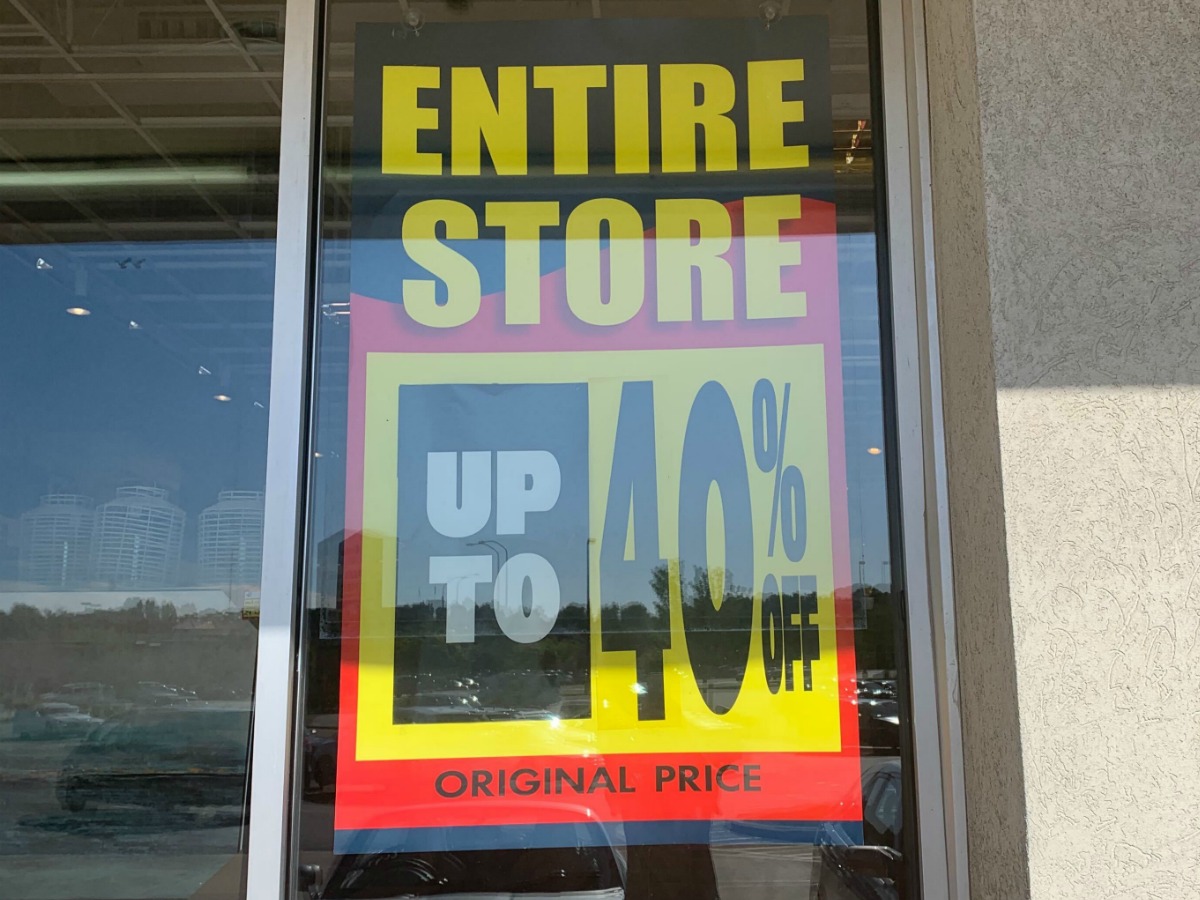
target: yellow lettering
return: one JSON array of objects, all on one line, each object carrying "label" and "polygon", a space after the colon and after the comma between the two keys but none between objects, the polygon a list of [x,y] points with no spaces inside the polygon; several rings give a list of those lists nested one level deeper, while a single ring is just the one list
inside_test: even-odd
[{"label": "yellow lettering", "polygon": [[801,218],[801,198],[799,194],[764,196],[747,196],[744,201],[746,312],[747,319],[768,319],[801,317],[806,315],[806,292],[783,292],[781,285],[781,271],[783,267],[801,265],[801,245],[798,239],[780,241],[780,221]]},{"label": "yellow lettering", "polygon": [[770,169],[801,168],[809,166],[809,149],[807,144],[787,145],[784,140],[784,126],[788,123],[804,121],[804,102],[800,100],[783,100],[783,84],[804,80],[804,63],[802,59],[752,61],[747,64],[748,95],[749,165],[751,169]]},{"label": "yellow lettering", "polygon": [[641,174],[649,172],[649,104],[648,67],[644,65],[614,65],[613,71],[614,113],[614,170],[616,174]]},{"label": "yellow lettering", "polygon": [[445,240],[473,240],[478,238],[478,224],[475,214],[469,206],[453,200],[427,200],[414,204],[405,214],[402,225],[402,240],[405,251],[411,260],[445,282],[447,289],[447,303],[439,305],[436,300],[436,279],[403,279],[402,294],[404,307],[409,316],[420,324],[436,328],[452,328],[467,323],[478,313],[481,303],[481,285],[478,272],[470,261],[438,239],[436,231],[438,223],[445,222]]},{"label": "yellow lettering", "polygon": [[542,228],[557,225],[560,220],[559,203],[553,201],[527,202],[488,202],[485,207],[486,225],[505,228],[505,323],[511,325],[531,325],[540,323],[541,296],[540,287],[540,233]]},{"label": "yellow lettering", "polygon": [[[663,64],[660,70],[661,94],[661,151],[663,172],[697,172],[696,127],[704,130],[706,171],[731,171],[737,169],[737,137],[734,122],[727,115],[735,103],[735,87],[732,75],[727,69],[715,64]],[[703,95],[697,100],[697,86]]]},{"label": "yellow lettering", "polygon": [[479,175],[481,170],[481,142],[486,144],[497,175],[524,175],[527,171],[527,141],[526,68],[519,66],[502,66],[497,68],[497,97],[493,100],[481,69],[476,67],[455,67],[451,69],[451,175]]},{"label": "yellow lettering", "polygon": [[[642,220],[636,209],[624,201],[607,198],[596,198],[580,204],[568,217],[566,227],[566,293],[568,305],[577,318],[588,324],[608,326],[624,323],[636,315],[644,300],[644,245]],[[608,222],[608,299],[604,299],[601,281],[601,226]]]},{"label": "yellow lettering", "polygon": [[582,65],[578,66],[534,66],[534,88],[548,89],[553,92],[554,173],[558,175],[587,174],[589,161],[588,144],[588,89],[607,86],[607,75],[605,65]]},{"label": "yellow lettering", "polygon": [[441,153],[417,151],[418,131],[435,130],[438,126],[438,109],[430,107],[420,107],[417,93],[421,89],[434,89],[440,87],[440,69],[429,66],[384,66],[382,75],[381,172],[386,174],[421,175],[440,175],[442,171]]},{"label": "yellow lettering", "polygon": [[[656,202],[656,223],[657,317],[660,322],[680,322],[693,320],[692,271],[698,270],[702,320],[729,320],[733,318],[733,271],[728,261],[720,257],[731,247],[731,224],[728,211],[721,203],[710,199],[661,199]],[[692,223],[698,226],[698,239],[693,240]]]}]

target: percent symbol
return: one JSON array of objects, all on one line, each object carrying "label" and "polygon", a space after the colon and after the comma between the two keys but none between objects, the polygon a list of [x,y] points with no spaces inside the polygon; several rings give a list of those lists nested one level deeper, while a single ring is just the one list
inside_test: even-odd
[{"label": "percent symbol", "polygon": [[783,387],[782,410],[778,409],[778,400],[775,387],[769,379],[763,378],[756,383],[753,394],[753,428],[755,460],[761,472],[774,474],[768,556],[774,557],[777,531],[782,535],[784,552],[789,560],[797,562],[803,557],[806,545],[806,507],[804,479],[799,467],[784,464],[787,434],[791,384],[786,382]]}]

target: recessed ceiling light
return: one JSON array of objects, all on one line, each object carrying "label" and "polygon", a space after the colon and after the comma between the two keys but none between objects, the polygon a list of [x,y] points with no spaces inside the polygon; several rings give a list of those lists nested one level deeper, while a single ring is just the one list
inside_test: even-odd
[{"label": "recessed ceiling light", "polygon": [[89,309],[81,307],[71,307],[66,309],[66,311],[69,315],[81,317],[90,315],[92,313]]},{"label": "recessed ceiling light", "polygon": [[214,399],[220,402],[229,402],[232,398],[228,395],[223,393],[219,393],[214,395],[213,399]]},{"label": "recessed ceiling light", "polygon": [[868,454],[873,455],[880,455],[883,451],[878,447],[871,447],[867,449]]}]

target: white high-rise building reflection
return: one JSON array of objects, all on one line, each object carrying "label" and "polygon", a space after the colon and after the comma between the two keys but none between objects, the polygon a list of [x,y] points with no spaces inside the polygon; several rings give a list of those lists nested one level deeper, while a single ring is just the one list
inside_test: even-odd
[{"label": "white high-rise building reflection", "polygon": [[93,545],[94,575],[96,581],[116,587],[135,588],[159,588],[172,585],[177,578],[181,556],[185,519],[184,511],[168,501],[166,489],[139,485],[118,488],[114,499],[100,506],[96,511]]},{"label": "white high-rise building reflection", "polygon": [[205,509],[199,517],[198,545],[201,576],[205,584],[255,584],[259,583],[262,561],[264,501],[264,492],[230,490],[219,493],[217,503]]},{"label": "white high-rise building reflection", "polygon": [[79,586],[88,579],[91,560],[95,513],[92,499],[78,494],[44,494],[39,506],[22,514],[20,524],[18,569],[20,581],[51,587]]}]

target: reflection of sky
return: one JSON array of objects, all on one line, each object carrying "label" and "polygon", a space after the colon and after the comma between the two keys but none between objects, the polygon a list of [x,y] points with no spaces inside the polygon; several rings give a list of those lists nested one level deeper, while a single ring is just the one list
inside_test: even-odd
[{"label": "reflection of sky", "polygon": [[[838,239],[849,514],[851,578],[877,584],[890,579],[884,456],[868,454],[868,448],[883,448],[883,429],[875,236],[871,234],[846,234]],[[340,458],[345,439],[345,377],[349,328],[343,307],[326,308],[318,338],[323,362],[318,385],[317,448],[340,454],[336,462],[325,452],[318,464],[314,501],[317,540],[336,533],[344,527],[340,499],[344,486],[344,464]],[[323,304],[343,302],[349,296],[350,241],[330,241],[325,243]],[[359,272],[355,271],[356,289],[379,296],[394,293],[401,281],[394,268],[386,272],[386,254],[376,253],[366,274],[368,284],[358,288]],[[491,261],[491,279],[483,284],[484,293],[503,289],[503,242],[484,240],[474,243],[471,254],[473,262]],[[543,247],[542,272],[562,265],[561,241],[547,241]]]},{"label": "reflection of sky", "polygon": [[[185,558],[194,554],[195,518],[222,490],[263,488],[274,258],[274,241],[200,241],[0,246],[0,430],[0,516],[14,518],[38,505],[41,494],[53,492],[83,493],[100,503],[112,498],[116,487],[127,484],[157,484],[189,515]],[[88,316],[68,315],[70,306],[91,310]],[[216,393],[232,398],[226,403],[213,399]]]},{"label": "reflection of sky", "polygon": [[839,236],[839,286],[840,290],[848,494],[852,573],[853,580],[860,581],[859,562],[864,561],[861,577],[868,583],[876,584],[888,581],[891,574],[885,561],[889,560],[885,465],[883,455],[869,455],[868,448],[883,448],[883,429],[878,297],[875,236],[871,234],[851,234]]},{"label": "reflection of sky", "polygon": [[[195,516],[225,489],[262,489],[269,356],[273,242],[202,242],[6,246],[0,249],[0,302],[6,326],[0,330],[0,400],[0,516],[16,518],[50,491],[81,492],[103,503],[121,484],[150,482],[168,488],[172,501],[186,510],[193,541]],[[888,555],[883,456],[868,455],[867,448],[883,446],[874,237],[866,233],[839,237],[852,576],[857,580],[860,556],[868,582],[884,580]],[[330,513],[317,523],[320,538],[340,530],[345,398],[345,319],[322,317],[321,343],[324,349],[318,447],[333,451],[320,461],[316,502]],[[345,296],[345,244],[331,244],[326,259],[329,285],[323,302]],[[77,305],[92,310],[89,317],[73,317],[64,311]],[[219,392],[233,398],[225,404],[212,399]]]}]

